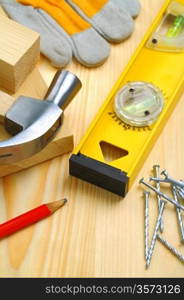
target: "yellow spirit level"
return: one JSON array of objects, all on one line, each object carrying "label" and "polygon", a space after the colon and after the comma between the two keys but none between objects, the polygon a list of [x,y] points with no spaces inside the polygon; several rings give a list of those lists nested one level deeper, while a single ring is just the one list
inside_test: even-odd
[{"label": "yellow spirit level", "polygon": [[[174,108],[183,90],[184,80],[184,0],[170,1],[172,0],[166,0],[162,8],[125,70],[120,77],[79,145],[71,156],[69,164],[70,174],[91,183],[124,197],[131,186],[140,168]],[[104,154],[105,145],[114,149],[117,153],[117,157],[108,161]]]}]

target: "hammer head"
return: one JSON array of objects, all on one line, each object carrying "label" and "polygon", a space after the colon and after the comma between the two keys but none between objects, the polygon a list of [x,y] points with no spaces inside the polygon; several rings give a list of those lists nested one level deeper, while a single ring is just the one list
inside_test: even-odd
[{"label": "hammer head", "polygon": [[[40,100],[28,97],[26,97],[20,96],[14,103],[7,112],[5,117],[4,124],[5,128],[9,134],[13,135],[13,136],[26,129],[39,120],[48,110],[50,111],[50,115],[55,114],[56,118],[64,114],[63,113],[63,112],[58,106],[51,102],[45,101]],[[49,119],[47,115],[48,120],[41,125],[45,127],[48,123],[51,128],[53,124],[50,124],[50,117]],[[56,110],[58,110],[58,114],[56,114]]]},{"label": "hammer head", "polygon": [[81,87],[81,83],[77,77],[71,73],[67,71],[62,72],[58,71],[51,85],[52,89],[49,89],[49,96],[44,101],[26,97],[19,97],[7,112],[5,118],[5,128],[13,137],[7,140],[0,142],[0,164],[10,164],[27,158],[35,154],[43,149],[54,137],[62,124],[64,114],[62,108],[66,107],[65,104],[68,104]]},{"label": "hammer head", "polygon": [[[10,164],[29,157],[33,155],[41,150],[51,141],[62,124],[63,116],[63,112],[58,106],[53,103],[46,102],[24,97],[20,97],[8,112],[5,121],[5,126],[9,133],[12,133],[14,136],[8,140],[4,141],[0,143],[0,164]],[[33,109],[30,111],[29,118],[25,118],[19,119],[22,106],[26,103],[29,103],[28,107]],[[24,114],[24,111],[21,113]],[[38,110],[34,109],[38,108]],[[32,118],[30,117],[32,114]]]}]

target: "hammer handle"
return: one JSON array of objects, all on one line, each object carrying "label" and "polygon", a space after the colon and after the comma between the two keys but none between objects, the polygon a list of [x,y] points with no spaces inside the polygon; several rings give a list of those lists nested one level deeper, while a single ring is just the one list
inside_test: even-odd
[{"label": "hammer handle", "polygon": [[65,110],[66,108],[81,88],[82,84],[78,77],[71,73],[71,72],[64,70],[63,71],[59,70],[54,77],[54,78],[49,88],[45,97],[45,101],[50,101],[54,103],[59,106],[62,110]]}]

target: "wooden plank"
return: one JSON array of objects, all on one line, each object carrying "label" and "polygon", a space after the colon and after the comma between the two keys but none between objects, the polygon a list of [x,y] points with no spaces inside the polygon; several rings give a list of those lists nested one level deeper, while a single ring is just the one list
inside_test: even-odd
[{"label": "wooden plank", "polygon": [[[40,162],[50,158],[51,156],[58,155],[66,151],[67,152],[73,150],[73,136],[68,126],[68,118],[66,117],[62,127],[55,139],[48,145],[52,148],[46,148],[42,151],[22,164],[22,162],[17,165],[5,166],[0,166],[1,174],[10,174],[17,171],[23,170],[22,171],[12,175],[3,177],[0,181],[0,222],[10,218],[9,211],[6,215],[4,208],[8,208],[13,214],[17,214],[20,207],[22,211],[27,209],[28,207],[32,208],[36,203],[39,204],[42,198],[41,192],[45,182],[49,168],[55,160],[50,160],[41,164]],[[12,101],[21,95],[42,99],[43,99],[46,93],[48,86],[43,79],[36,67],[32,72],[31,72],[15,94],[10,96],[0,91],[0,111],[1,115],[0,120],[2,123],[7,107],[11,105]],[[3,276],[4,270],[7,274],[10,268],[13,273],[14,266],[16,270],[21,262],[21,256],[17,257],[16,253],[20,253],[19,251],[21,248],[21,255],[26,252],[30,242],[30,235],[26,232],[25,236],[21,233],[21,239],[9,240],[8,245],[11,255],[10,264],[6,272],[4,268],[5,265],[0,263],[0,277]],[[9,137],[3,126],[0,126],[0,138],[5,139]],[[5,260],[3,261],[7,263],[4,251],[4,241],[0,241],[0,256],[3,250]],[[50,178],[50,184],[54,187],[58,179],[54,176],[53,178]],[[13,200],[18,200],[15,206],[16,210],[12,209]],[[38,163],[39,164],[31,168],[24,170],[21,169],[27,168]],[[57,195],[53,194],[50,196],[54,199]],[[2,10],[0,10],[0,14],[2,14]],[[14,249],[12,253],[12,245]],[[13,270],[11,266],[13,264]],[[49,196],[49,191],[47,193]]]},{"label": "wooden plank", "polygon": [[0,38],[1,42],[0,51],[0,88],[10,92],[16,92],[22,83],[28,75],[34,68],[39,58],[39,40],[40,42],[39,34],[17,23],[2,15],[2,10],[1,8],[0,21]]}]

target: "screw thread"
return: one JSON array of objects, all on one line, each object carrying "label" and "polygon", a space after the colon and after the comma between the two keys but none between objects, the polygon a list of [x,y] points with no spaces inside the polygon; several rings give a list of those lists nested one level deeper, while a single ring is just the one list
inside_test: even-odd
[{"label": "screw thread", "polygon": [[[181,209],[176,207],[176,208],[178,223],[180,229],[181,235],[181,240],[183,244],[184,241],[184,228],[183,221],[181,213]],[[173,196],[175,201],[178,202],[179,202],[178,199],[176,191],[176,189],[173,185],[172,190]]]},{"label": "screw thread", "polygon": [[[154,165],[153,168],[154,177],[159,178],[160,174],[160,166],[158,165]],[[157,196],[158,207],[158,211],[160,211],[161,203],[161,199],[160,195],[157,194],[156,196]],[[160,232],[162,233],[164,229],[163,220],[164,219],[161,219],[160,226]],[[160,191],[160,182],[155,182],[155,186],[158,191]]]},{"label": "screw thread", "polygon": [[146,267],[147,268],[149,267],[153,253],[155,246],[158,233],[163,213],[166,202],[165,201],[161,201],[161,205],[159,214],[157,220],[154,231],[152,239],[151,244],[147,258]]},{"label": "screw thread", "polygon": [[177,257],[178,257],[178,259],[184,263],[184,255],[183,255],[176,249],[164,239],[159,235],[158,234],[157,239],[169,250]]},{"label": "screw thread", "polygon": [[144,192],[145,208],[145,215],[144,230],[145,246],[145,259],[147,260],[149,249],[149,199],[150,193],[146,191]]}]

